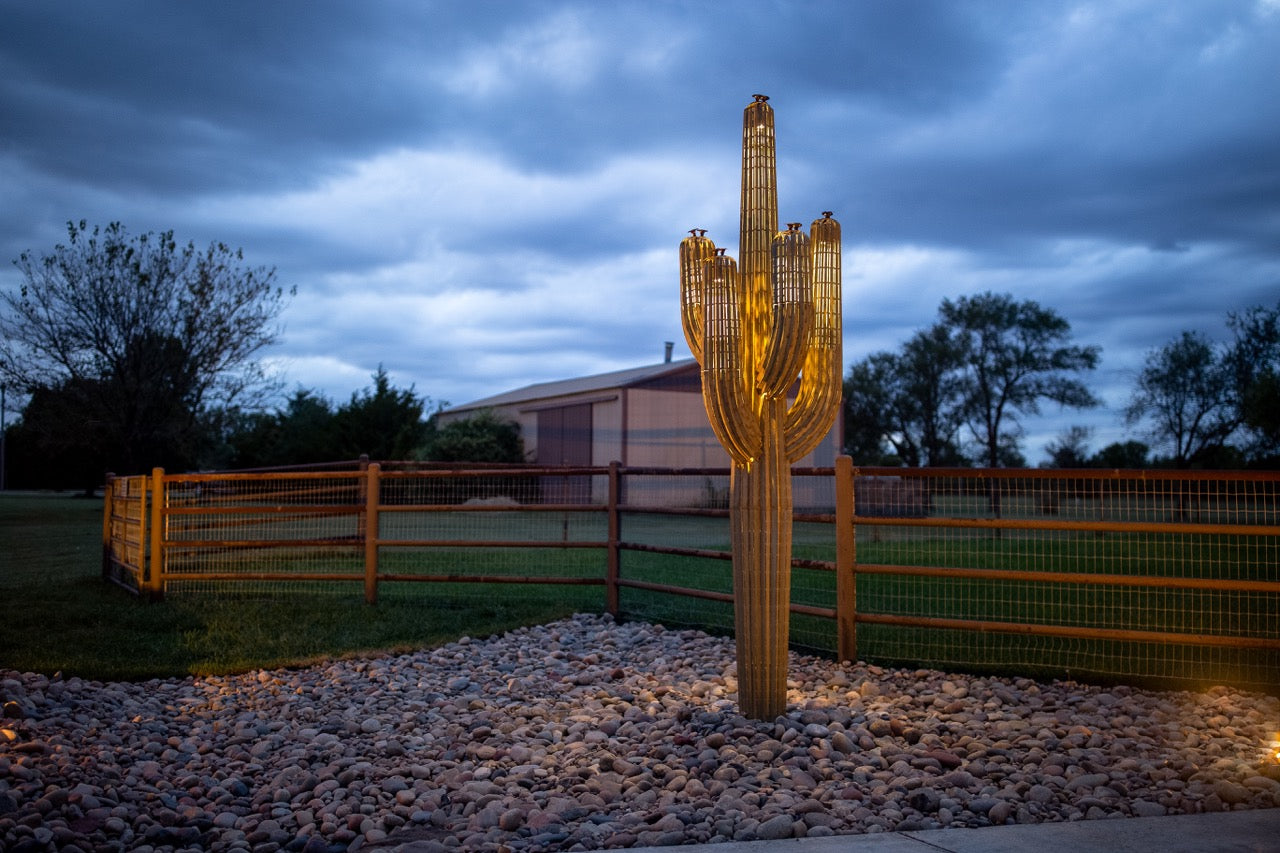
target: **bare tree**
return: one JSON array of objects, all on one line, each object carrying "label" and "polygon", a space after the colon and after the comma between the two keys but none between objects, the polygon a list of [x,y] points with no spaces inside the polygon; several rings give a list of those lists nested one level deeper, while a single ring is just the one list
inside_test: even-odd
[{"label": "bare tree", "polygon": [[171,231],[131,236],[119,222],[90,231],[83,221],[68,224],[68,241],[42,257],[24,252],[15,263],[24,278],[18,291],[0,294],[0,379],[31,394],[63,398],[52,410],[73,413],[69,421],[42,425],[52,447],[69,442],[91,443],[102,465],[134,470],[176,459],[191,459],[200,438],[202,418],[217,408],[241,403],[270,384],[255,355],[278,337],[277,319],[286,302],[286,291],[275,283],[275,270],[244,267],[242,253],[217,242],[200,252],[192,243],[178,245]]}]

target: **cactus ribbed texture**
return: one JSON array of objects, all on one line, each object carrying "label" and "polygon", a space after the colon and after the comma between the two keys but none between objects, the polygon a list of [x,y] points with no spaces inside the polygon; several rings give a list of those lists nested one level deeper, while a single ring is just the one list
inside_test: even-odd
[{"label": "cactus ribbed texture", "polygon": [[[813,450],[833,425],[841,400],[841,329],[840,226],[827,211],[805,235],[799,222],[778,231],[774,116],[765,96],[758,94],[744,112],[740,243],[741,268],[697,228],[680,246],[682,326],[689,347],[701,365],[704,402],[713,431],[732,458],[730,506],[740,711],[747,717],[766,720],[785,712],[789,622],[792,500],[790,465]],[[789,406],[788,395],[799,379],[799,392]]]}]

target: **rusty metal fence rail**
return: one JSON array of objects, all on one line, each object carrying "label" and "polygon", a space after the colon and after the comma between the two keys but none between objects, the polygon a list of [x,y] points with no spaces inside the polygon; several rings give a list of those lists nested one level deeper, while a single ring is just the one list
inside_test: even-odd
[{"label": "rusty metal fence rail", "polygon": [[845,462],[854,497],[857,650],[864,655],[916,665],[963,665],[1081,677],[1132,676],[1183,683],[1224,682],[1274,689],[1280,685],[1280,480],[1275,473],[1156,471],[921,469],[854,468]]},{"label": "rusty metal fence rail", "polygon": [[[1280,475],[1269,473],[859,468],[843,457],[834,468],[796,469],[791,637],[794,646],[847,659],[1081,678],[1141,678],[1185,685],[1212,682],[1280,690]],[[715,469],[464,467],[385,463],[331,470],[152,475],[111,479],[104,511],[103,574],[146,595],[316,590],[360,593],[371,603],[386,595],[420,595],[425,605],[440,605],[445,593],[484,596],[507,590],[547,590],[620,615],[731,633],[733,624],[727,501],[728,469]]]}]

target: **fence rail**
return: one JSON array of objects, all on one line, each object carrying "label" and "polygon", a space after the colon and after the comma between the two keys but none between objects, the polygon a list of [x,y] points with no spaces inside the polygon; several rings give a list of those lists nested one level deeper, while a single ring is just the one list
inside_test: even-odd
[{"label": "fence rail", "polygon": [[[842,457],[834,468],[796,469],[791,643],[848,659],[1078,677],[1136,678],[1185,684],[1209,681],[1280,690],[1280,474],[1269,473],[858,468]],[[733,626],[726,469],[443,467],[384,463],[335,470],[133,476],[110,479],[103,512],[103,575],[148,596],[268,588],[360,589],[369,603],[394,590],[431,589],[430,601],[482,593],[490,583],[580,591],[610,613],[730,632]]]}]

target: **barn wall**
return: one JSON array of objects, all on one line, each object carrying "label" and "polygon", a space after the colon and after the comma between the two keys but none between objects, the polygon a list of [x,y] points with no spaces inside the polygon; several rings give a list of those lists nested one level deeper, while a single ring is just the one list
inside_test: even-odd
[{"label": "barn wall", "polygon": [[622,446],[623,438],[622,422],[623,412],[622,391],[612,400],[593,403],[593,438],[592,465],[607,465],[611,462],[622,459],[623,450]]},{"label": "barn wall", "polygon": [[684,392],[638,388],[628,390],[627,410],[628,414],[626,465],[645,467],[720,467],[729,465],[729,457],[715,437],[709,425],[701,395]]},{"label": "barn wall", "polygon": [[[697,371],[686,371],[630,388],[601,389],[493,407],[496,412],[519,423],[528,462],[538,459],[538,412],[558,407],[591,403],[591,465],[605,465],[616,460],[633,467],[728,468],[730,461],[708,424]],[[703,506],[723,501],[727,495],[728,476],[701,478],[637,478],[630,482],[623,500],[635,504]],[[794,483],[793,504],[800,510],[830,511],[834,504],[834,488],[830,478],[797,478]],[[814,451],[796,463],[798,467],[824,467],[833,466],[842,430],[838,422]],[[605,477],[594,477],[590,497],[597,503],[607,500],[607,485]]]}]

